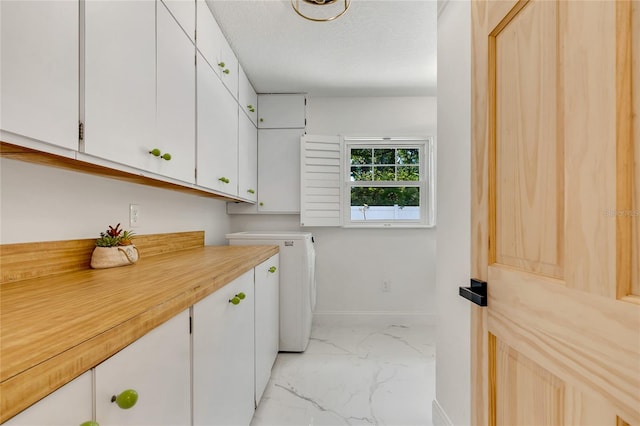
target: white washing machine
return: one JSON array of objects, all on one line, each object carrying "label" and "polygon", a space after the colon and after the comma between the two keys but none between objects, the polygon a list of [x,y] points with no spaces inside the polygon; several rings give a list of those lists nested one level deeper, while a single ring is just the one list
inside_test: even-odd
[{"label": "white washing machine", "polygon": [[230,245],[278,245],[280,249],[280,328],[279,351],[284,352],[303,352],[306,348],[309,341],[312,322],[312,317],[316,301],[315,266],[315,252],[312,233],[306,232],[265,231],[252,231],[226,234]]}]

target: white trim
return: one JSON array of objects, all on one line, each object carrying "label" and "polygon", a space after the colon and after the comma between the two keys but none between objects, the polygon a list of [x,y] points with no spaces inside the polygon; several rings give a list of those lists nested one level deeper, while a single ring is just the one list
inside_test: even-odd
[{"label": "white trim", "polygon": [[437,17],[439,18],[447,7],[450,1],[451,0],[438,0],[437,5],[438,3],[437,12]]},{"label": "white trim", "polygon": [[432,420],[433,426],[453,426],[453,422],[449,418],[444,410],[435,398],[432,402]]},{"label": "white trim", "polygon": [[356,311],[325,311],[323,312],[314,312],[313,318],[314,324],[325,325],[341,324],[360,325],[374,325],[379,326],[404,325],[436,325],[437,314],[422,312],[411,313],[407,312],[377,311],[358,312]]}]

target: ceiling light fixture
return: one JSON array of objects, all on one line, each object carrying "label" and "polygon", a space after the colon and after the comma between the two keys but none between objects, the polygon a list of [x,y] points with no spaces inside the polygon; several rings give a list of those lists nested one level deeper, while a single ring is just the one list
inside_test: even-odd
[{"label": "ceiling light fixture", "polygon": [[[291,0],[292,7],[297,14],[308,20],[316,22],[326,22],[334,20],[343,15],[348,9],[352,0]],[[325,13],[332,9],[331,15],[325,17],[324,15],[316,16],[310,16],[309,12],[317,13],[321,8],[324,14]],[[330,7],[320,8],[319,6],[328,6]],[[343,6],[339,6],[342,2]],[[334,8],[330,6],[334,4]]]}]

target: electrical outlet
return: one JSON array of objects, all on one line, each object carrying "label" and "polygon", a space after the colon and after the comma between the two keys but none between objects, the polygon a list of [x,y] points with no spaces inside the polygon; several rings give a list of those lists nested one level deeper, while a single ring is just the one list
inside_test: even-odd
[{"label": "electrical outlet", "polygon": [[386,280],[384,280],[382,284],[382,292],[390,292],[390,281]]},{"label": "electrical outlet", "polygon": [[136,204],[130,204],[129,217],[129,223],[130,227],[134,227],[139,226],[140,218],[140,206]]}]

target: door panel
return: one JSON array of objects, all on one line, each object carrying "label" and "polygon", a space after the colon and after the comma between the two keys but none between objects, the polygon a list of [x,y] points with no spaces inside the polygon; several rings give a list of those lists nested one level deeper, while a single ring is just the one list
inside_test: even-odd
[{"label": "door panel", "polygon": [[630,294],[640,294],[638,201],[640,197],[638,131],[639,96],[631,90],[640,84],[638,67],[640,23],[637,1],[599,2],[532,1],[512,2],[472,1],[473,42],[472,171],[472,269],[475,276],[488,281],[488,308],[474,308],[472,315],[473,382],[473,424],[507,425],[570,424],[640,424],[640,302]]},{"label": "door panel", "polygon": [[563,399],[564,385],[562,381],[555,376],[503,342],[492,335],[489,337],[491,357],[496,369],[495,375],[500,381],[495,385],[496,419],[497,424],[513,425],[518,424],[541,425],[561,425],[563,416]]},{"label": "door panel", "polygon": [[[493,57],[496,76],[496,134],[495,138],[496,200],[496,257],[496,262],[553,277],[562,277],[563,253],[561,242],[563,237],[563,151],[557,128],[556,119],[561,110],[557,103],[558,89],[555,68],[547,65],[557,63],[556,5],[551,3],[535,3],[523,9],[496,37]],[[554,142],[541,145],[540,140]]]}]

